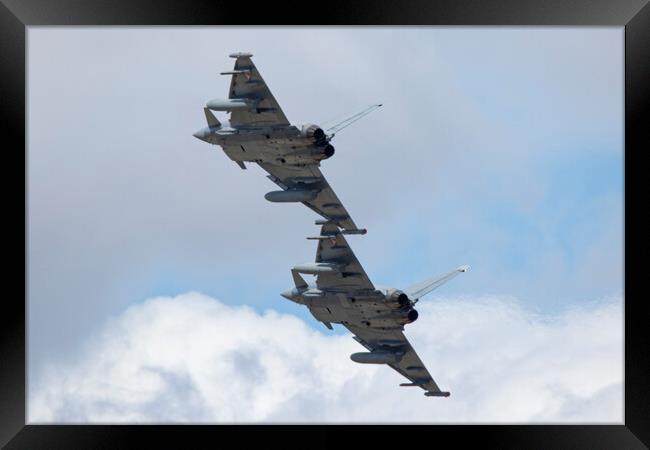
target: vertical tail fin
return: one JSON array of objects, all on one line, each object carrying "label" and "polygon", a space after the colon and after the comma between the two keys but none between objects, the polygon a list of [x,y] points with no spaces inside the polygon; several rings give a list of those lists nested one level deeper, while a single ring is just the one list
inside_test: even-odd
[{"label": "vertical tail fin", "polygon": [[419,298],[427,294],[436,288],[450,280],[460,273],[463,273],[469,270],[469,266],[463,265],[448,273],[428,279],[422,282],[407,288],[403,290],[406,295],[415,302],[417,302]]},{"label": "vertical tail fin", "polygon": [[354,114],[346,118],[332,126],[327,129],[329,133],[328,140],[334,137],[336,133],[347,127],[383,105],[381,104],[373,104]]},{"label": "vertical tail fin", "polygon": [[208,108],[204,108],[204,111],[207,122],[209,127],[214,128],[219,127],[222,125],[219,121]]},{"label": "vertical tail fin", "polygon": [[307,288],[308,286],[307,282],[305,281],[299,273],[293,270],[291,271],[292,275],[296,288],[300,289],[303,288]]}]

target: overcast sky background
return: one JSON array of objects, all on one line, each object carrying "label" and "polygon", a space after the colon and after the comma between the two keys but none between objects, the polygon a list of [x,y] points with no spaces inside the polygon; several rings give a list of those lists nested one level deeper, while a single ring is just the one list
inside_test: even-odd
[{"label": "overcast sky background", "polygon": [[[343,28],[81,28],[30,27],[28,31],[28,271],[29,419],[35,421],[86,421],[393,420],[380,412],[402,404],[405,421],[622,421],[623,189],[623,28],[499,28],[481,27]],[[359,227],[368,227],[368,235],[348,240],[373,282],[401,288],[464,263],[472,269],[421,301],[420,319],[405,330],[442,389],[453,391],[450,399],[427,399],[419,392],[397,387],[399,376],[389,369],[356,365],[347,356],[360,348],[340,326],[328,332],[304,308],[283,299],[278,293],[292,286],[290,267],[314,258],[315,244],[303,238],[316,232],[315,214],[301,205],[268,203],[262,195],[276,188],[256,165],[243,172],[217,148],[191,136],[205,124],[202,107],[208,99],[227,96],[229,79],[218,72],[231,69],[233,51],[248,51],[291,122],[323,123],[379,101],[385,106],[336,136],[336,153],[321,168]],[[183,351],[156,352],[183,342]]]}]

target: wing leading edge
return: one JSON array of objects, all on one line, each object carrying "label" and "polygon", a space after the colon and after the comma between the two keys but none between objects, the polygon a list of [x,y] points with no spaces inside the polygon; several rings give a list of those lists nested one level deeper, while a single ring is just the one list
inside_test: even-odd
[{"label": "wing leading edge", "polygon": [[231,125],[237,127],[289,126],[289,122],[261,75],[252,61],[250,53],[236,53],[229,55],[236,59],[233,71],[222,72],[222,75],[232,75],[229,93],[229,99],[254,102],[255,107],[251,109],[236,109],[231,112],[230,121]]},{"label": "wing leading edge", "polygon": [[315,262],[328,265],[339,268],[339,270],[317,274],[316,284],[319,289],[332,290],[374,290],[375,288],[344,237],[340,232],[337,226],[333,224],[327,223],[322,226],[321,230],[321,234],[318,238],[318,244]]},{"label": "wing leading edge", "polygon": [[370,328],[345,324],[344,326],[354,334],[357,341],[367,349],[372,352],[383,352],[387,351],[395,353],[401,356],[398,362],[387,364],[411,382],[402,384],[399,386],[412,386],[419,387],[425,390],[425,395],[445,397],[449,396],[449,392],[441,391],[436,383],[410,343],[401,330],[397,328],[391,329],[380,329]]},{"label": "wing leading edge", "polygon": [[258,163],[264,170],[270,174],[269,178],[284,190],[309,188],[318,193],[313,200],[302,202],[305,205],[326,219],[336,224],[346,230],[358,230],[356,225],[320,170],[316,165],[275,165],[263,163]]}]

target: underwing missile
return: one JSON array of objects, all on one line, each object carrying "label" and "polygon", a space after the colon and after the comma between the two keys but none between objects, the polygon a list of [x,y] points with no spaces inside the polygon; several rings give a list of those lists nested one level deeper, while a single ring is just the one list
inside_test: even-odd
[{"label": "underwing missile", "polygon": [[358,363],[365,364],[389,364],[398,363],[402,357],[398,353],[390,352],[380,352],[374,351],[372,352],[361,352],[350,355],[351,360]]},{"label": "underwing missile", "polygon": [[348,229],[346,230],[341,230],[341,234],[348,235],[364,235],[367,233],[367,229]]},{"label": "underwing missile", "polygon": [[234,98],[232,99],[215,99],[211,100],[206,103],[206,107],[211,110],[216,111],[226,111],[243,110],[247,110],[255,108],[259,100],[247,99],[243,98],[239,99]]},{"label": "underwing missile", "polygon": [[317,274],[339,272],[341,271],[342,266],[338,264],[328,263],[303,263],[295,266],[292,270],[299,273],[312,274]]},{"label": "underwing missile", "polygon": [[428,383],[430,381],[425,379],[423,380],[415,380],[414,382],[408,383],[400,383],[400,385],[398,386],[405,387],[419,387],[424,385]]},{"label": "underwing missile", "polygon": [[292,189],[284,191],[275,191],[269,192],[264,196],[267,201],[274,202],[304,202],[312,200],[317,196],[317,192],[310,190],[303,190]]}]

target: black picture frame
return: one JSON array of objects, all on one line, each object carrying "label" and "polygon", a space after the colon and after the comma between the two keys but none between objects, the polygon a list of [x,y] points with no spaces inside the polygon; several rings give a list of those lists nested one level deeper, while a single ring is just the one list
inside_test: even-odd
[{"label": "black picture frame", "polygon": [[[23,249],[16,247],[16,256],[5,254],[5,279],[21,286],[22,295],[5,295],[1,316],[0,441],[7,449],[28,448],[124,448],[134,446],[135,439],[147,439],[148,447],[173,447],[174,438],[183,440],[185,448],[214,447],[228,442],[252,445],[251,438],[263,445],[297,441],[309,445],[340,445],[340,429],[357,434],[365,445],[377,445],[394,440],[397,445],[411,445],[420,440],[436,445],[445,440],[453,442],[455,447],[471,444],[499,448],[552,448],[627,449],[646,448],[650,440],[650,395],[650,334],[645,324],[647,316],[646,299],[640,295],[643,265],[633,263],[640,250],[635,238],[641,237],[646,224],[643,214],[635,213],[632,198],[641,191],[640,181],[644,168],[639,160],[649,141],[648,102],[650,74],[650,7],[647,0],[498,1],[454,0],[436,1],[412,0],[396,2],[363,0],[320,3],[268,2],[206,1],[136,0],[119,2],[107,0],[2,0],[0,7],[0,96],[3,155],[12,157],[4,166],[5,201],[5,242],[16,242],[23,236]],[[27,293],[26,252],[26,117],[25,113],[26,27],[35,25],[260,25],[516,25],[625,26],[625,306],[625,419],[622,425],[444,425],[409,427],[363,426],[257,426],[207,426],[185,425],[168,426],[26,425],[26,335],[25,318]],[[15,186],[22,186],[23,196],[16,201]]]}]

